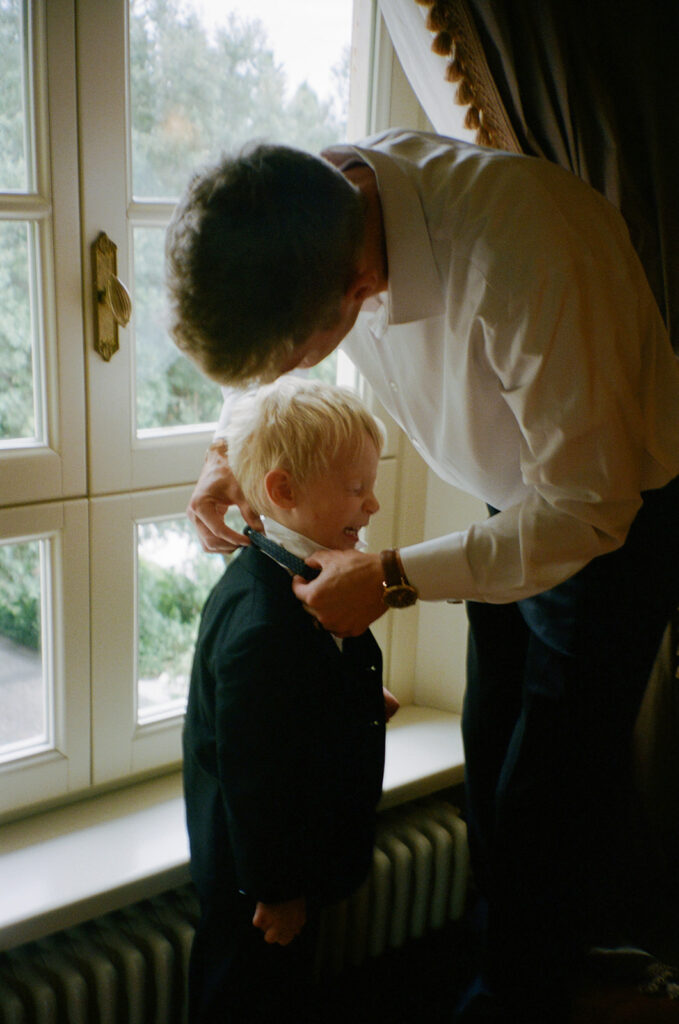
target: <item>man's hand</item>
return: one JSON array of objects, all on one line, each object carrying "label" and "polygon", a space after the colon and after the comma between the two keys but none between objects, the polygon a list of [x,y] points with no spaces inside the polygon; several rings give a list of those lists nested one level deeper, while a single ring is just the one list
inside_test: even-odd
[{"label": "man's hand", "polygon": [[303,896],[294,900],[273,904],[257,903],[252,923],[264,933],[264,938],[267,943],[277,943],[283,946],[288,945],[301,931],[306,921],[306,902]]},{"label": "man's hand", "polygon": [[224,516],[230,506],[237,505],[244,519],[253,529],[262,530],[260,518],[247,502],[230,469],[226,452],[210,448],[186,513],[196,529],[203,549],[207,552],[229,553],[241,546],[246,546],[250,543],[245,536],[227,527],[224,522]]},{"label": "man's hand", "polygon": [[344,551],[318,551],[307,559],[307,564],[322,569],[321,574],[310,582],[306,582],[298,575],[293,580],[293,591],[311,614],[329,631],[339,637],[359,636],[378,618],[387,610],[383,600],[383,571],[379,556],[350,550]]}]

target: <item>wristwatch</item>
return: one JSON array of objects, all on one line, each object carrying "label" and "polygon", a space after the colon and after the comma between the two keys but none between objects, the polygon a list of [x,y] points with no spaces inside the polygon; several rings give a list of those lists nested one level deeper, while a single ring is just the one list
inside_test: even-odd
[{"label": "wristwatch", "polygon": [[386,605],[391,608],[402,608],[411,606],[416,602],[419,596],[417,589],[408,581],[397,549],[387,549],[380,552],[380,558],[384,575],[383,588],[383,599]]}]

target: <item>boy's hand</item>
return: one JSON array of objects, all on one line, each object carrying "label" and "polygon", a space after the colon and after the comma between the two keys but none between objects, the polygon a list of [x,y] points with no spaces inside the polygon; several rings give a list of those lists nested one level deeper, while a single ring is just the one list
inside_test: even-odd
[{"label": "boy's hand", "polygon": [[247,538],[226,526],[224,522],[224,516],[230,506],[238,505],[244,519],[253,529],[261,530],[261,523],[258,516],[247,502],[231,471],[224,446],[223,451],[212,447],[208,450],[204,464],[186,513],[196,529],[204,551],[228,553],[249,544]]},{"label": "boy's hand", "polygon": [[301,931],[306,921],[306,902],[304,896],[294,900],[273,904],[257,903],[252,923],[264,933],[264,938],[267,943],[277,943],[283,946],[288,945]]},{"label": "boy's hand", "polygon": [[385,687],[383,687],[383,693],[385,709],[385,716],[387,723],[400,708],[400,703],[396,697]]},{"label": "boy's hand", "polygon": [[311,582],[306,582],[298,575],[293,580],[293,592],[323,627],[338,637],[360,636],[378,618],[387,610],[383,600],[383,571],[379,555],[358,552],[354,550],[338,551],[317,551],[306,560],[307,564],[322,569],[321,574]]}]

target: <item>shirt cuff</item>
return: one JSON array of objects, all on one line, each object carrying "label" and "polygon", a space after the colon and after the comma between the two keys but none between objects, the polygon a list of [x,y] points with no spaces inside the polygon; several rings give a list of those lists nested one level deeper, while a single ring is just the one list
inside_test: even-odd
[{"label": "shirt cuff", "polygon": [[465,550],[467,531],[460,531],[455,533],[399,549],[401,558],[406,575],[410,583],[417,588],[421,599],[433,601],[454,600],[479,600],[483,599],[473,578]]}]

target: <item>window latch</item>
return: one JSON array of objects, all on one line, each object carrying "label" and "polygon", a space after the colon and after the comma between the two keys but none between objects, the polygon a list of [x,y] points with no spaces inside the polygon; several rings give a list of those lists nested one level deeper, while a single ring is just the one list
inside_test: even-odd
[{"label": "window latch", "polygon": [[101,231],[92,248],[96,311],[94,348],[105,361],[109,361],[119,348],[118,325],[125,327],[130,320],[132,309],[132,303],[128,290],[117,276],[117,246]]}]

